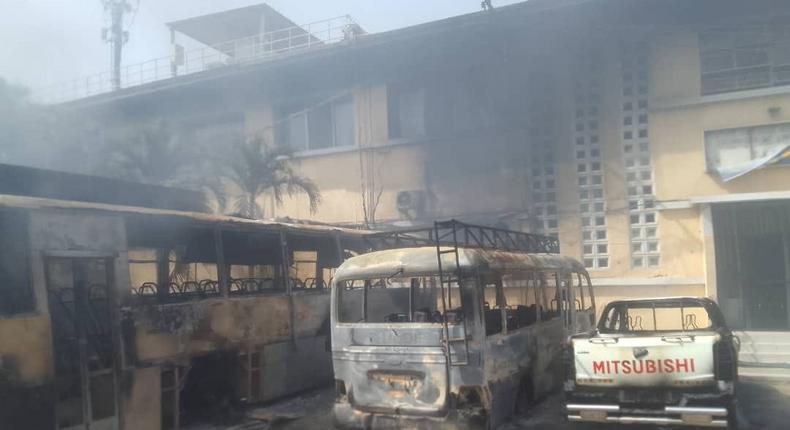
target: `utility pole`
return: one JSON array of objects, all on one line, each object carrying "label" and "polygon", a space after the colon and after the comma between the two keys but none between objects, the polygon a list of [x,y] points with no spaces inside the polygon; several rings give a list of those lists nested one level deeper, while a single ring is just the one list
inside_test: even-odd
[{"label": "utility pole", "polygon": [[102,32],[104,41],[111,45],[111,56],[112,86],[113,90],[119,90],[121,87],[121,79],[120,72],[121,66],[123,45],[128,41],[129,34],[124,29],[124,15],[131,11],[131,5],[125,0],[102,0],[105,12],[110,14],[110,28],[104,28]]}]

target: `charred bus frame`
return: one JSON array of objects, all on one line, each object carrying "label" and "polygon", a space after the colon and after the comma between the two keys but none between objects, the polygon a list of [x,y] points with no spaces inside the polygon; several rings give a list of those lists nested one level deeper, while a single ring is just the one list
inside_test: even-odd
[{"label": "charred bus frame", "polygon": [[351,258],[337,270],[332,289],[332,349],[337,395],[334,418],[339,426],[353,428],[440,423],[449,428],[495,428],[516,410],[527,408],[532,400],[561,382],[561,352],[567,335],[593,327],[594,296],[588,274],[578,261],[555,254],[560,250],[555,239],[449,221],[436,223],[432,228],[375,234],[364,238],[371,248],[392,248]]},{"label": "charred bus frame", "polygon": [[[223,408],[281,397],[331,380],[331,358],[327,348],[329,329],[329,281],[349,250],[363,251],[365,232],[320,225],[258,221],[207,214],[15,196],[0,196],[0,220],[3,224],[2,275],[13,284],[13,306],[4,307],[0,323],[0,397],[10,400],[0,405],[0,422],[14,428],[68,429],[175,429],[204,418],[203,414],[224,414]],[[223,394],[210,399],[196,395],[203,391]],[[307,370],[296,372],[283,368],[287,363]]]}]

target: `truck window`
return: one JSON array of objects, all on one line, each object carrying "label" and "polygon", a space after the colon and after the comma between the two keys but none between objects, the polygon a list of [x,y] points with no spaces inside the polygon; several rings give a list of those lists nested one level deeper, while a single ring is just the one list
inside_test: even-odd
[{"label": "truck window", "polygon": [[459,323],[462,317],[461,308],[461,300],[458,285],[454,284],[445,288],[444,298],[437,277],[415,277],[413,278],[382,278],[362,280],[346,281],[338,283],[338,321],[346,323],[439,323],[443,321],[443,306],[447,307],[448,323]]},{"label": "truck window", "polygon": [[704,307],[697,305],[658,304],[641,302],[637,303],[622,302],[609,305],[604,313],[599,327],[602,332],[620,333],[678,331],[695,331],[710,330],[713,324],[709,314]]}]

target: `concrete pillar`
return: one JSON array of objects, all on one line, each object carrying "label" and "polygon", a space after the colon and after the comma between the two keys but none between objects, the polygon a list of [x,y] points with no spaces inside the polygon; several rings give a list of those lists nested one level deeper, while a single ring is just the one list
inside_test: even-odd
[{"label": "concrete pillar", "polygon": [[707,297],[717,300],[718,296],[717,292],[715,247],[712,208],[708,203],[700,209],[700,214],[702,233],[703,255],[705,287],[705,293]]}]

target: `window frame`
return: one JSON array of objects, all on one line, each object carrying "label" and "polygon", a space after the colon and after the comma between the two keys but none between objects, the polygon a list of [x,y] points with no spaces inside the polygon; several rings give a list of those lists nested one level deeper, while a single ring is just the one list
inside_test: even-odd
[{"label": "window frame", "polygon": [[[392,83],[387,85],[387,132],[388,140],[393,141],[404,141],[424,139],[428,137],[427,124],[427,91],[425,87],[417,84],[401,83]],[[417,98],[421,103],[420,107],[422,111],[419,117],[421,124],[421,132],[412,134],[404,134],[402,110],[403,106],[402,101],[404,95],[413,95],[416,93]]]},{"label": "window frame", "polygon": [[[709,137],[717,133],[740,132],[746,133],[748,140],[748,150],[750,154],[750,158],[741,162],[743,164],[753,162],[759,158],[755,156],[756,150],[755,143],[759,143],[754,137],[754,133],[759,129],[765,129],[787,127],[787,131],[790,136],[790,122],[781,122],[770,124],[763,124],[748,126],[706,130],[704,132],[703,140],[705,156],[705,163],[706,173],[717,173],[722,168],[732,167],[734,165],[723,165],[719,162],[718,166],[713,164],[714,157],[720,157],[718,153],[714,154],[714,151],[720,151],[720,147],[713,148],[713,140]],[[765,167],[783,166],[787,166],[787,163],[782,162],[780,163]],[[790,144],[790,138],[787,143]]]},{"label": "window frame", "polygon": [[[761,24],[757,30],[753,27],[740,29],[736,27],[707,29],[698,33],[699,58],[700,64],[700,91],[702,96],[731,93],[757,89],[790,86],[790,27],[770,24]],[[765,61],[745,65],[739,64],[738,55],[750,51],[756,52],[761,51]],[[706,77],[708,84],[717,78],[722,79],[731,79],[734,85],[726,88],[720,87],[716,89],[706,88]],[[709,70],[706,65],[710,59],[728,59],[724,57],[729,57],[729,67],[723,66]],[[761,72],[767,73],[765,83],[748,82],[748,73]],[[745,35],[747,31],[751,31],[753,36],[759,31],[763,32],[763,36],[750,41],[746,41],[738,37]],[[777,50],[783,48],[787,51],[785,60],[780,60]],[[782,73],[787,77],[783,79],[776,75]],[[720,33],[719,39],[715,41],[716,33]],[[777,38],[780,32],[783,37]]]},{"label": "window frame", "polygon": [[[379,326],[396,325],[400,327],[433,327],[442,326],[444,322],[413,322],[415,311],[414,304],[415,288],[430,288],[436,291],[435,299],[441,300],[443,295],[447,300],[446,304],[448,312],[454,309],[459,309],[462,316],[460,321],[448,322],[448,326],[463,326],[468,315],[468,311],[464,305],[464,285],[474,278],[462,278],[458,284],[449,291],[445,292],[449,287],[442,287],[437,275],[408,275],[400,279],[410,279],[408,309],[409,321],[402,322],[380,321],[368,321],[369,304],[368,295],[373,287],[373,281],[385,280],[388,276],[380,275],[375,275],[371,277],[337,280],[330,289],[336,298],[335,308],[337,324],[350,326],[357,325],[374,325]],[[362,319],[357,321],[348,321],[343,310],[344,292],[349,290],[347,283],[363,283],[362,287],[361,312]],[[457,288],[459,302],[454,308],[449,298]],[[426,279],[425,283],[416,287],[413,279]],[[436,278],[435,285],[427,281],[431,278]],[[441,307],[437,304],[437,311],[442,312]]]},{"label": "window frame", "polygon": [[[355,148],[357,144],[355,99],[352,93],[317,105],[311,105],[307,103],[292,105],[303,109],[290,109],[281,106],[276,112],[275,125],[275,141],[278,146],[291,148],[297,153],[307,153]],[[317,143],[311,144],[311,113],[315,114],[321,109],[328,109],[331,133],[329,145],[316,147]],[[350,104],[352,139],[351,144],[341,146],[338,142],[338,117],[338,107],[345,104]],[[291,121],[300,121],[305,138],[304,147],[296,147],[292,145],[290,133],[286,134],[282,130],[290,128]],[[287,142],[284,136],[288,136]]]}]

